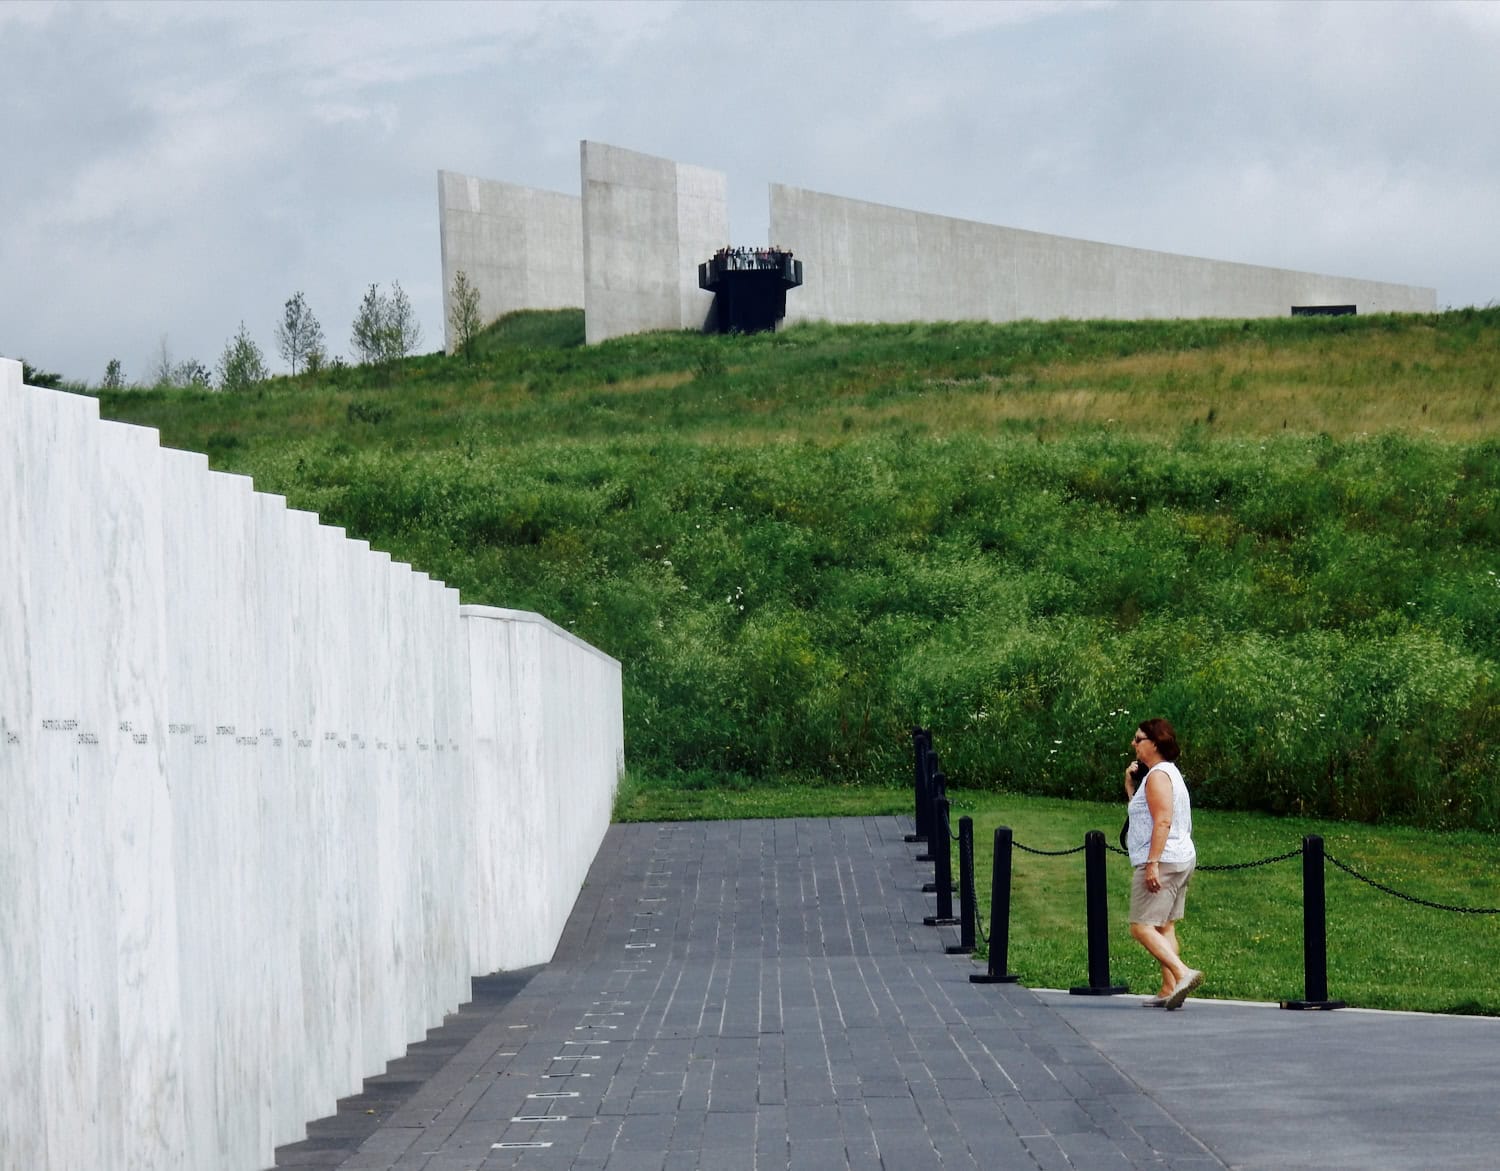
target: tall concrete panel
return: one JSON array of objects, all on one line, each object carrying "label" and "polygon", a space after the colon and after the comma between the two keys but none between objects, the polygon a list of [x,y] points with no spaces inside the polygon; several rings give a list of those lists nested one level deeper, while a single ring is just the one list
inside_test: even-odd
[{"label": "tall concrete panel", "polygon": [[22,386],[20,363],[0,363],[0,798],[0,1164],[36,1171],[258,1170],[317,1118],[464,1000],[472,974],[548,958],[605,827],[623,756],[619,663],[533,615],[462,608],[456,592],[231,475],[210,472],[202,456],[161,449],[154,431],[99,420],[95,399]]},{"label": "tall concrete panel", "polygon": [[443,171],[438,171],[439,221],[444,299],[445,344],[451,353],[454,343],[450,319],[452,282],[460,269],[480,294],[480,313],[486,323],[515,310],[576,308],[584,305],[582,214],[580,197]]},{"label": "tall concrete panel", "polygon": [[933,215],[773,184],[770,190],[770,240],[793,251],[804,264],[805,284],[788,298],[786,321],[823,320],[837,323],[960,320],[1235,317],[1286,316],[1294,306],[1354,304],[1360,313],[1434,311],[1435,289],[1321,275],[1116,246]]},{"label": "tall concrete panel", "polygon": [[651,330],[703,329],[712,308],[712,295],[697,287],[697,265],[729,242],[726,178],[722,173],[585,140],[581,145],[586,340],[591,344],[613,337]]}]

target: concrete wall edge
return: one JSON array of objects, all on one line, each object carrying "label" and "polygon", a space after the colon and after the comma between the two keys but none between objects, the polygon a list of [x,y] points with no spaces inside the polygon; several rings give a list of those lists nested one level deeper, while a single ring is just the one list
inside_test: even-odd
[{"label": "concrete wall edge", "polygon": [[536,624],[547,628],[550,632],[587,651],[619,667],[621,662],[609,654],[538,613],[477,604],[462,604],[459,608],[460,617]]}]

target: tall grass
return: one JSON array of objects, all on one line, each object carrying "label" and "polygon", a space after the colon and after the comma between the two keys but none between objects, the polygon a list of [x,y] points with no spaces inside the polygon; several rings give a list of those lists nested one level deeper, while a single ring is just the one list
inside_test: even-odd
[{"label": "tall grass", "polygon": [[1215,322],[952,324],[846,328],[814,326],[743,339],[660,333],[581,348],[576,314],[504,322],[473,364],[433,355],[386,375],[356,368],[317,383],[286,380],[249,399],[176,392],[106,396],[107,413],[163,427],[168,442],[208,450],[215,460],[459,587],[470,601],[538,609],[623,660],[628,755],[645,773],[718,778],[821,777],[867,783],[899,773],[909,723],[933,726],[950,773],[967,784],[1078,798],[1114,796],[1129,727],[1149,713],[1170,715],[1197,762],[1195,796],[1210,806],[1493,829],[1500,821],[1500,421],[1491,409],[1500,356],[1500,310],[1423,317]]}]

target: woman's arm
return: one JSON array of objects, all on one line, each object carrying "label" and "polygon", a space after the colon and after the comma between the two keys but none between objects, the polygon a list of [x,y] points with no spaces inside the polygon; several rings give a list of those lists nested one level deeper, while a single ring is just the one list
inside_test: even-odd
[{"label": "woman's arm", "polygon": [[1157,866],[1168,839],[1173,819],[1173,787],[1171,779],[1164,771],[1153,769],[1145,780],[1147,805],[1152,821],[1151,839],[1148,850],[1146,878],[1148,889],[1154,890],[1159,883]]}]

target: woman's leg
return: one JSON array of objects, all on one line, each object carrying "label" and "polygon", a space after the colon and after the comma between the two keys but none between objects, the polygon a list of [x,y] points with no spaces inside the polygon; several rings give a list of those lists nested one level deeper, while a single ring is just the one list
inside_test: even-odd
[{"label": "woman's leg", "polygon": [[[1175,932],[1175,922],[1170,922],[1164,926],[1157,928],[1158,933],[1164,938],[1169,945],[1173,954],[1180,958],[1179,947]],[[1176,979],[1171,970],[1162,966],[1162,988],[1160,995],[1164,998],[1170,995],[1176,983]]]},{"label": "woman's leg", "polygon": [[1182,962],[1177,954],[1175,931],[1172,923],[1162,926],[1133,922],[1129,925],[1133,937],[1156,959],[1162,970],[1164,995],[1168,995],[1185,976],[1189,969]]}]

